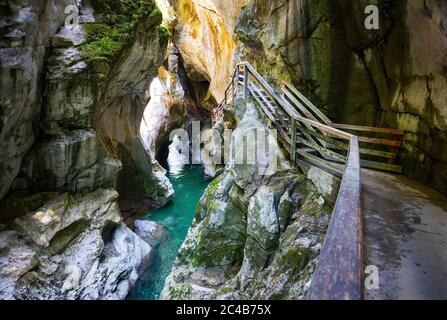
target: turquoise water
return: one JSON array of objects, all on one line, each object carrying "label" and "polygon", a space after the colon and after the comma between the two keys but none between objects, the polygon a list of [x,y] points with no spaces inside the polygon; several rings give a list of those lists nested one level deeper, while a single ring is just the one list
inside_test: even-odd
[{"label": "turquoise water", "polygon": [[208,184],[204,177],[203,167],[199,166],[187,165],[182,170],[175,173],[168,173],[168,176],[172,183],[176,194],[174,200],[164,208],[151,211],[144,219],[153,221],[166,227],[170,232],[169,240],[161,244],[156,249],[154,261],[150,268],[141,276],[133,290],[129,294],[127,299],[134,300],[157,300],[163,287],[165,279],[171,271],[172,266],[177,256],[178,251],[185,238],[194,216],[196,206]]}]

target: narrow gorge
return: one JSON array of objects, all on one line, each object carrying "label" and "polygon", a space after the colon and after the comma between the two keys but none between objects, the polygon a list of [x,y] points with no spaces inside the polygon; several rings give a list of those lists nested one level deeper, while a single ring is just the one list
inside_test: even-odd
[{"label": "narrow gorge", "polygon": [[[0,300],[303,300],[311,298],[334,299],[339,297],[380,299],[419,298],[447,298],[447,272],[443,266],[447,261],[447,196],[447,3],[442,0],[85,0],[0,0]],[[385,280],[411,277],[405,263],[412,250],[431,265],[424,269],[430,280],[414,275],[420,282],[440,286],[415,293],[401,284],[374,291],[357,286],[346,289],[339,283],[364,281],[366,265],[377,266]],[[348,292],[328,293],[318,287],[328,261],[342,261],[350,266],[331,269],[339,287]],[[365,28],[366,7],[378,7],[379,29]],[[339,230],[338,239],[349,239],[339,253],[329,250],[333,234]],[[392,182],[387,200],[377,198],[387,187]],[[344,206],[359,206],[339,218]],[[358,171],[350,169],[357,149]],[[387,233],[396,224],[388,238],[376,239],[377,235]],[[352,265],[361,271],[345,276]],[[411,238],[421,230],[431,236]],[[353,248],[358,256],[342,255]],[[390,211],[375,212],[390,203]],[[412,241],[419,241],[412,249],[405,246]],[[264,144],[268,145],[265,154],[258,151]],[[400,200],[391,192],[402,192]],[[404,276],[393,276],[405,268]]]}]

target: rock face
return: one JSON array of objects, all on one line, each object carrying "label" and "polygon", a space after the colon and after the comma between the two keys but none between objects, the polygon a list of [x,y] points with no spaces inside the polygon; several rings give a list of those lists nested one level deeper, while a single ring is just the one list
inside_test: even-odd
[{"label": "rock face", "polygon": [[[138,277],[150,261],[152,253],[151,247],[123,224],[117,201],[119,191],[121,197],[132,196],[151,200],[154,205],[163,205],[173,197],[173,189],[162,168],[147,153],[139,138],[139,127],[148,98],[147,89],[158,67],[162,64],[169,34],[160,26],[162,17],[153,0],[135,1],[18,1],[0,3],[1,16],[0,21],[0,146],[4,151],[0,159],[1,182],[0,193],[0,221],[7,224],[0,229],[0,299],[124,299]],[[66,6],[77,5],[79,13],[79,25],[72,28],[64,24]]]},{"label": "rock face", "polygon": [[[106,144],[108,151],[123,162],[123,168],[117,182],[117,189],[122,196],[140,196],[152,198],[155,206],[162,206],[172,198],[173,192],[168,179],[161,174],[157,164],[147,153],[141,141],[140,132],[140,126],[144,110],[148,101],[147,92],[152,79],[156,75],[156,71],[163,61],[167,45],[167,34],[159,27],[162,17],[152,0],[145,3],[140,3],[145,13],[135,26],[133,42],[108,65],[104,65],[100,60],[95,63],[96,68],[108,71],[101,75],[107,79],[98,112],[98,122],[97,129],[102,141]],[[110,11],[105,9],[101,14],[106,14]],[[134,14],[134,10],[130,9],[130,14]]]},{"label": "rock face", "polygon": [[[145,151],[139,136],[139,128],[147,100],[146,92],[158,66],[162,63],[167,42],[167,34],[157,26],[161,23],[161,15],[151,0],[147,1],[140,16],[127,8],[128,4],[103,5],[102,0],[91,5],[88,0],[79,5],[79,25],[71,29],[64,27],[65,8],[71,1],[49,1],[46,5],[31,5],[20,1],[14,5],[5,5],[7,15],[2,18],[2,30],[10,32],[2,38],[2,84],[2,121],[0,142],[7,151],[1,161],[3,176],[0,198],[8,192],[39,192],[43,191],[74,192],[90,192],[100,188],[116,187],[123,197],[129,195],[150,198],[157,205],[162,205],[172,198],[173,190],[163,172]],[[119,15],[118,23],[109,17],[110,9]],[[114,35],[112,27],[122,30],[123,35]],[[25,93],[8,94],[21,89]],[[26,90],[31,83],[39,84]]]},{"label": "rock face", "polygon": [[289,81],[298,87],[331,117],[333,121],[356,124],[398,128],[406,130],[400,159],[406,175],[423,181],[443,192],[447,192],[447,159],[445,155],[446,146],[447,116],[444,105],[447,98],[447,79],[446,75],[447,55],[447,6],[445,1],[375,1],[380,10],[380,29],[368,31],[364,25],[365,17],[364,10],[371,1],[351,1],[337,0],[313,1],[309,0],[291,1],[278,0],[269,2],[254,0],[242,10],[235,32],[239,41],[241,58],[252,62],[261,74],[267,75],[270,81],[279,85],[281,80]]},{"label": "rock face", "polygon": [[0,298],[5,299],[124,299],[140,274],[150,262],[152,251],[151,247],[142,240],[122,223],[117,201],[118,195],[114,190],[101,189],[92,193],[73,196],[66,194],[48,203],[36,211],[16,220],[16,231],[5,231],[0,234],[2,242],[0,262],[2,266]]},{"label": "rock face", "polygon": [[0,77],[1,81],[0,92],[0,147],[3,151],[0,160],[0,199],[6,194],[20,169],[21,162],[26,153],[33,144],[35,139],[35,135],[32,127],[33,121],[38,113],[42,102],[42,80],[46,48],[50,45],[51,36],[55,34],[65,18],[64,9],[73,1],[51,0],[29,6],[27,1],[15,1],[14,5],[2,3],[1,8],[2,14],[1,21]]},{"label": "rock face", "polygon": [[194,81],[209,83],[209,95],[207,100],[210,109],[215,107],[211,97],[216,101],[222,101],[233,69],[233,55],[235,46],[232,35],[232,30],[228,29],[232,24],[230,14],[227,21],[224,19],[225,15],[218,10],[216,6],[227,9],[234,6],[234,14],[241,7],[236,3],[241,3],[244,1],[229,2],[229,7],[218,1],[204,0],[195,1],[189,0],[176,0],[171,3],[177,18],[174,33],[173,41],[180,51],[183,57],[186,70],[189,78]]},{"label": "rock face", "polygon": [[195,102],[188,84],[188,79],[183,67],[180,53],[176,47],[171,44],[168,50],[167,62],[168,68],[160,67],[158,71],[158,75],[151,84],[150,91],[151,99],[149,103],[146,107],[140,129],[140,133],[144,146],[150,153],[154,157],[158,156],[163,146],[168,144],[171,132],[184,126],[187,116],[191,116],[197,113]]},{"label": "rock face", "polygon": [[252,163],[241,164],[237,159],[237,155],[245,154],[250,146],[239,141],[255,130],[266,130],[267,128],[255,104],[251,103],[245,108],[240,99],[237,106],[246,111],[232,138],[230,161],[222,174],[210,184],[196,209],[196,215],[171,274],[167,279],[161,295],[162,299],[299,299],[305,297],[307,286],[314,268],[329,220],[330,204],[305,177],[298,173],[274,140],[270,152],[277,155],[276,170],[267,175],[266,167],[270,167],[274,161],[274,156],[257,157]]},{"label": "rock face", "polygon": [[30,247],[25,244],[25,240],[19,239],[17,232],[13,231],[5,231],[0,233],[0,264],[1,268],[0,275],[1,280],[0,283],[0,297],[5,300],[10,300],[14,299],[15,284],[19,278],[35,267],[38,263],[37,253]]},{"label": "rock face", "polygon": [[108,158],[99,143],[95,130],[91,129],[81,129],[68,132],[48,140],[44,140],[35,145],[31,151],[24,159],[22,167],[22,174],[29,178],[27,185],[28,190],[35,192],[50,190],[55,190],[60,192],[69,191],[73,192],[92,191],[100,187],[114,187],[116,178],[121,168],[121,162],[116,159]]},{"label": "rock face", "polygon": [[219,122],[210,130],[205,130],[202,137],[202,141],[204,144],[201,154],[202,164],[204,168],[205,175],[213,179],[215,178],[223,172],[225,165],[223,160],[228,156],[227,151],[225,148],[225,137],[224,133],[225,127],[224,123]]}]

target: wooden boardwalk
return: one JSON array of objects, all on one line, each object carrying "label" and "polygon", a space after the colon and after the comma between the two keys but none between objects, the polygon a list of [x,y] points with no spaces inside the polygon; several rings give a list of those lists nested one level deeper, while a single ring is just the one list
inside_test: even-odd
[{"label": "wooden boardwalk", "polygon": [[362,201],[364,221],[364,249],[365,265],[376,265],[379,270],[379,290],[364,290],[364,299],[447,299],[447,197],[415,181],[403,176],[368,170],[362,170]]}]

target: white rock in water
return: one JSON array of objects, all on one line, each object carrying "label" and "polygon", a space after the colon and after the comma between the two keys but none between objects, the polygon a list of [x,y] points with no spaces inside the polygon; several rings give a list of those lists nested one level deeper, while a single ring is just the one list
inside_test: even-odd
[{"label": "white rock in water", "polygon": [[169,231],[164,227],[152,221],[136,220],[134,223],[134,232],[141,238],[152,246],[155,246],[165,241],[169,238]]}]

